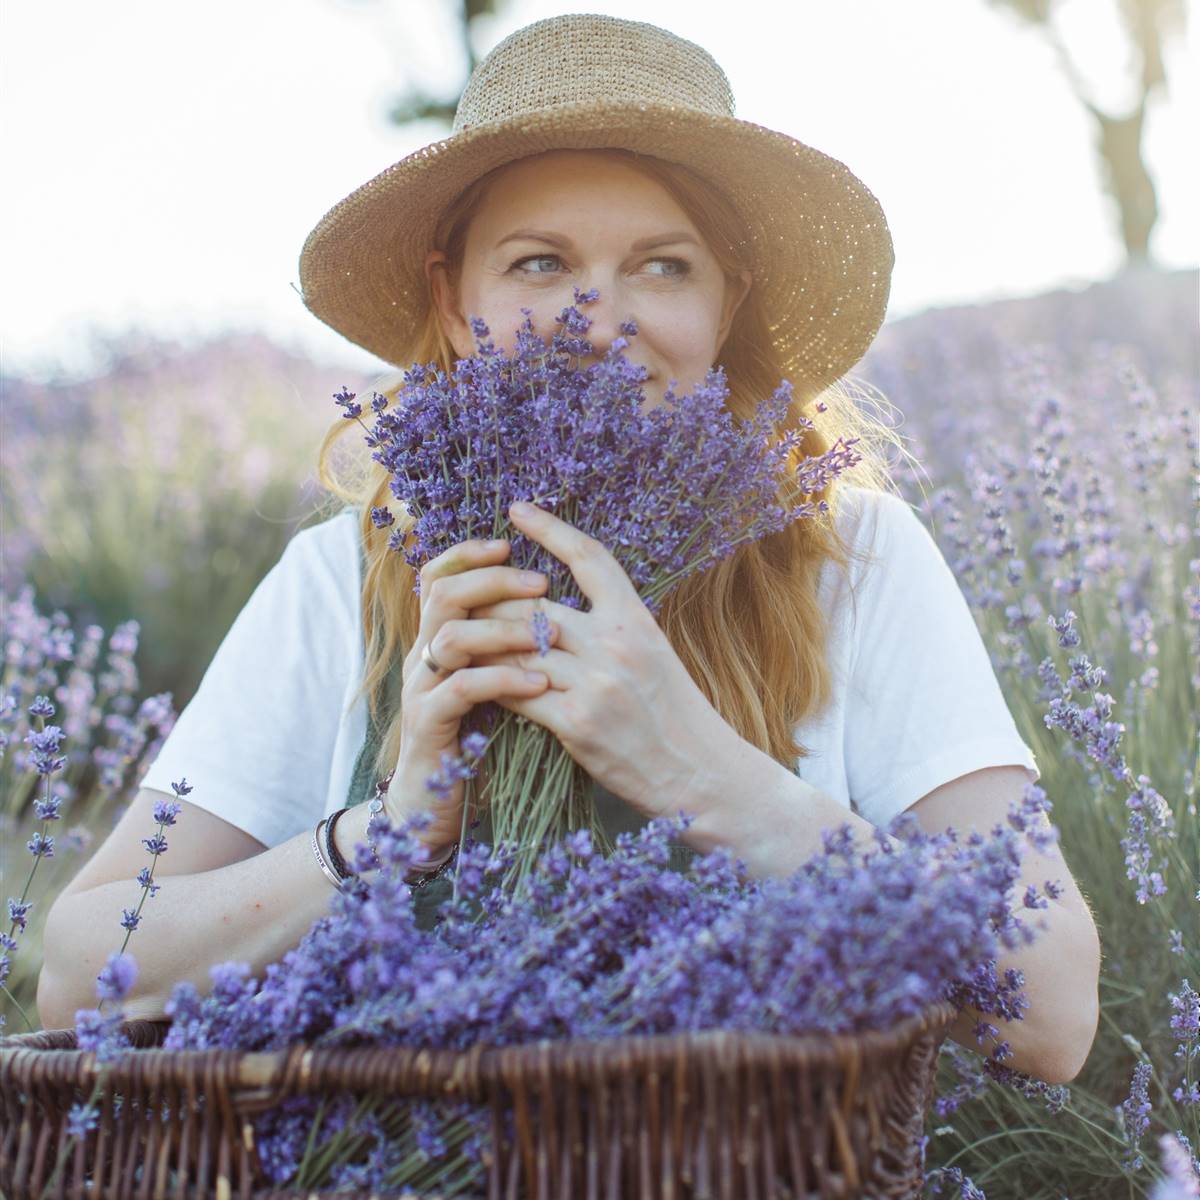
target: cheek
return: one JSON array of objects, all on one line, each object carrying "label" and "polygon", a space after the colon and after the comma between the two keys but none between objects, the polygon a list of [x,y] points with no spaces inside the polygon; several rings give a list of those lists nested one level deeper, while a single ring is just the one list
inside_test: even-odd
[{"label": "cheek", "polygon": [[658,331],[656,339],[659,351],[681,366],[706,370],[715,361],[720,318],[720,308],[703,303],[675,306],[657,316],[654,327]]},{"label": "cheek", "polygon": [[550,337],[557,325],[556,319],[562,308],[561,304],[555,305],[528,299],[521,300],[495,293],[489,294],[487,289],[478,289],[470,304],[464,303],[463,310],[466,316],[478,315],[483,319],[497,348],[508,354],[513,354],[517,331],[526,319],[520,308],[530,307],[534,330],[546,340]]}]

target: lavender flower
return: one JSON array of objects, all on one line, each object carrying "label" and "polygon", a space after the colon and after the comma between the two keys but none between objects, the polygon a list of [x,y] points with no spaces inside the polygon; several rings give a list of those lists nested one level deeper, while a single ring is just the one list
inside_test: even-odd
[{"label": "lavender flower", "polygon": [[1139,1150],[1142,1138],[1149,1126],[1148,1117],[1152,1107],[1148,1097],[1147,1087],[1151,1072],[1150,1063],[1139,1062],[1134,1070],[1128,1097],[1117,1110],[1121,1120],[1127,1144],[1125,1159],[1125,1165],[1134,1170],[1140,1169],[1144,1161]]},{"label": "lavender flower", "polygon": [[1165,1174],[1165,1178],[1157,1182],[1149,1194],[1149,1200],[1197,1200],[1200,1196],[1200,1168],[1191,1155],[1187,1139],[1178,1131],[1174,1136],[1163,1134],[1158,1139]]},{"label": "lavender flower", "polygon": [[1179,1043],[1174,1052],[1174,1057],[1182,1059],[1185,1065],[1200,1054],[1200,995],[1190,985],[1189,980],[1185,978],[1179,993],[1170,993],[1169,998],[1174,1014],[1170,1019],[1169,1025],[1172,1035]]},{"label": "lavender flower", "polygon": [[121,1001],[127,994],[136,978],[137,971],[136,964],[131,955],[119,952],[110,956],[97,978],[97,995],[103,1000]]},{"label": "lavender flower", "polygon": [[[109,1062],[130,1046],[127,1036],[121,1028],[125,1017],[119,1006],[129,991],[136,977],[136,964],[130,955],[118,951],[111,954],[97,977],[96,992],[101,1004],[95,1009],[80,1009],[75,1014],[76,1043],[79,1049],[95,1052],[98,1062]],[[119,1005],[112,1014],[106,1015],[103,1011],[104,1002],[112,1002]]]},{"label": "lavender flower", "polygon": [[539,609],[533,615],[531,619],[531,628],[535,638],[538,653],[543,656],[550,652],[551,644],[551,633],[549,620],[545,613]]},{"label": "lavender flower", "polygon": [[78,1139],[84,1137],[98,1125],[99,1115],[95,1108],[82,1103],[76,1103],[69,1110],[67,1120],[67,1133],[70,1138]]}]

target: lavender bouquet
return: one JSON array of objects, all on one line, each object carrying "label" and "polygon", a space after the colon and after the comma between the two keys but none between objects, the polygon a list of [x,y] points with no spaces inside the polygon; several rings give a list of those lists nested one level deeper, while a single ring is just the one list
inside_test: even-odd
[{"label": "lavender bouquet", "polygon": [[[805,455],[799,447],[814,423],[804,415],[789,423],[792,389],[785,380],[746,422],[735,419],[726,406],[728,387],[719,367],[685,398],[668,390],[660,407],[644,411],[646,370],[624,356],[637,327],[627,321],[601,361],[582,369],[578,363],[594,351],[585,335],[592,322],[574,305],[563,311],[548,345],[534,332],[528,308],[511,357],[496,349],[482,320],[471,319],[478,353],[458,361],[452,378],[432,364],[410,368],[391,410],[387,398],[374,392],[370,407],[377,417],[365,440],[391,476],[390,489],[414,521],[393,531],[388,545],[415,568],[467,538],[509,538],[511,565],[545,573],[548,599],[582,610],[586,601],[566,565],[512,526],[506,517],[510,502],[529,499],[603,543],[619,561],[652,614],[680,581],[732,554],[737,547],[829,510],[828,502],[809,499],[859,459],[849,438],[818,457]],[[549,730],[495,705],[484,705],[480,720],[491,735],[485,764],[495,839],[519,843],[512,883],[527,877],[539,847],[579,826],[588,827],[606,851],[612,848],[590,802],[590,780]],[[350,392],[334,397],[349,419],[360,419],[362,410]],[[371,513],[377,528],[395,524],[391,510],[376,507]],[[468,785],[464,827],[474,816],[476,787]],[[575,290],[575,305],[593,303],[599,292]]]},{"label": "lavender bouquet", "polygon": [[[665,869],[671,835],[688,826],[690,817],[653,819],[639,834],[621,833],[612,856],[599,856],[585,828],[542,850],[522,894],[508,895],[500,884],[516,847],[468,841],[462,852],[459,895],[442,903],[441,919],[431,931],[418,928],[402,880],[420,845],[417,834],[429,818],[420,812],[394,827],[384,821],[376,844],[382,869],[359,877],[291,952],[255,979],[246,964],[225,963],[212,967],[213,990],[204,996],[189,981],[177,984],[166,1007],[172,1021],[165,1048],[277,1051],[299,1041],[312,1046],[395,1046],[464,1050],[480,1042],[493,1046],[721,1029],[792,1035],[886,1029],[943,999],[1010,1022],[1029,1007],[1019,971],[996,972],[997,955],[1037,938],[1033,927],[1016,914],[1044,908],[1056,885],[1013,899],[1024,840],[1044,848],[1054,836],[1035,821],[1050,805],[1041,789],[1031,784],[992,835],[925,834],[913,814],[900,814],[867,850],[857,847],[847,824],[825,833],[822,850],[788,878],[757,879],[723,846],[678,873]],[[440,1195],[477,1194],[493,1149],[489,1111],[460,1101],[408,1099],[403,1104],[347,1093],[295,1096],[255,1117],[255,1146],[272,1184],[291,1187],[436,1188]],[[996,1024],[980,1020],[975,1035],[994,1046],[985,1066],[1005,1078],[1011,1049]],[[355,851],[360,870],[374,860],[362,845]]]}]

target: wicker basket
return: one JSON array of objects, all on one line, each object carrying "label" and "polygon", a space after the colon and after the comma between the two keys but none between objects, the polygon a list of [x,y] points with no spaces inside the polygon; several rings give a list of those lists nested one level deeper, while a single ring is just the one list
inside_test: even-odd
[{"label": "wicker basket", "polygon": [[[136,1047],[113,1062],[97,1128],[71,1153],[50,1195],[61,1197],[265,1197],[270,1195],[254,1149],[251,1115],[296,1094],[343,1091],[401,1096],[443,1096],[489,1105],[496,1155],[488,1167],[487,1200],[535,1196],[539,1200],[653,1200],[715,1197],[743,1200],[919,1196],[923,1184],[919,1143],[934,1085],[937,1053],[956,1014],[951,1004],[940,1002],[886,1032],[798,1037],[715,1032],[618,1038],[601,1041],[544,1041],[521,1047],[474,1047],[468,1052],[295,1047],[272,1053],[161,1050],[168,1022],[130,1021],[124,1027]],[[15,1035],[0,1040],[0,1193],[12,1200],[40,1197],[55,1164],[69,1106],[89,1096],[97,1076],[94,1055],[76,1050],[73,1030]],[[120,1117],[113,1121],[112,1095],[121,1095]],[[497,1133],[515,1128],[512,1142]]]}]

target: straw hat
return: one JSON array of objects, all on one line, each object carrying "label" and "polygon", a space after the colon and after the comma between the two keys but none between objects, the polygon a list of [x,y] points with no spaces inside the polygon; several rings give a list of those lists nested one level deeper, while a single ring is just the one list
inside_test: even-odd
[{"label": "straw hat", "polygon": [[355,190],[323,216],[304,242],[299,264],[303,303],[320,320],[397,368],[408,368],[405,355],[429,305],[424,263],[440,213],[470,182],[504,163],[551,149],[619,147],[683,164],[722,190],[746,223],[752,272],[771,322],[777,351],[787,376],[823,388],[859,361],[884,320],[895,251],[878,199],[844,164],[782,133],[735,118],[732,91],[723,70],[702,47],[651,24],[591,14],[569,14],[535,22],[506,37],[476,67],[459,102],[450,136],[409,155]]}]

